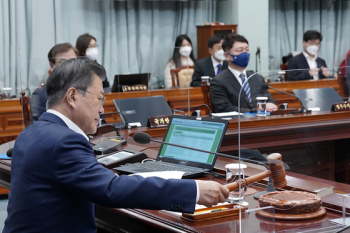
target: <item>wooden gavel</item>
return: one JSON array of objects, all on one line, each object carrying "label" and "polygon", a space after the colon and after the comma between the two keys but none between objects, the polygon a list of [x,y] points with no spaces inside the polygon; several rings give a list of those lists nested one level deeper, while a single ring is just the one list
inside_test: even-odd
[{"label": "wooden gavel", "polygon": [[[269,170],[247,178],[241,179],[241,188],[245,187],[251,184],[271,176],[273,182],[273,186],[279,188],[280,188],[284,187],[287,183],[286,179],[285,178],[285,172],[282,160],[281,161],[282,157],[281,154],[276,153],[272,153],[274,154],[271,154],[267,157]],[[233,191],[239,188],[239,180],[237,180],[232,183],[226,184],[225,186],[231,191]]]}]

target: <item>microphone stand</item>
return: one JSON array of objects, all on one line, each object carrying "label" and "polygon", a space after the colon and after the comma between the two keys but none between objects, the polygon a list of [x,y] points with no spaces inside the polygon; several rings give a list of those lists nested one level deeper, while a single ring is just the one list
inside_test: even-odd
[{"label": "microphone stand", "polygon": [[[249,159],[245,158],[239,158],[235,156],[228,155],[217,152],[213,152],[200,149],[194,148],[189,147],[176,144],[155,140],[151,138],[150,137],[150,141],[162,144],[178,147],[182,148],[187,149],[193,150],[201,152],[213,154],[224,157],[233,159],[232,158],[255,164],[264,166],[268,171],[269,169],[268,165],[262,162]],[[259,192],[254,194],[254,198],[257,199],[262,195],[269,192],[273,192],[276,191],[275,187],[273,186],[273,182],[271,177],[269,177],[269,181],[268,183],[265,191]],[[143,144],[147,144],[145,143],[140,143]]]},{"label": "microphone stand", "polygon": [[301,106],[301,110],[295,111],[292,113],[308,113],[312,111],[310,110],[309,110],[305,107],[300,99],[296,96],[286,92],[279,90],[274,88],[269,85],[268,84],[268,88],[272,89],[277,91],[291,96],[297,98],[300,102]]}]

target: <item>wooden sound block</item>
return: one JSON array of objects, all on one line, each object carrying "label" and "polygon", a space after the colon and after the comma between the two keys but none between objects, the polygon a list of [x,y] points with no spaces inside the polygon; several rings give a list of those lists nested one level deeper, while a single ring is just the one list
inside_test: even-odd
[{"label": "wooden sound block", "polygon": [[251,195],[256,193],[258,191],[256,189],[248,187],[246,191],[244,193],[245,196]]},{"label": "wooden sound block", "polygon": [[[325,215],[326,214],[326,210],[322,205],[319,210],[316,211],[311,213],[299,214],[283,214],[277,213],[273,214],[273,213],[262,210],[256,210],[256,213],[260,216],[268,218],[273,218],[281,220],[306,220],[316,218],[318,218]],[[259,206],[256,208],[260,208]]]}]

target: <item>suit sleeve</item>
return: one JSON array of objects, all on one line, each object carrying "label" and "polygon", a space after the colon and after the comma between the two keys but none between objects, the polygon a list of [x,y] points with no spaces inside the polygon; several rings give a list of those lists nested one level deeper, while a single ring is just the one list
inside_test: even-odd
[{"label": "suit sleeve", "polygon": [[[327,66],[325,60],[321,59],[319,59],[320,61],[318,65],[317,63],[317,67],[319,68],[323,67],[326,68]],[[322,74],[322,70],[320,69],[318,73],[319,74],[319,78],[322,79],[329,78],[327,77]],[[332,73],[329,77],[330,78],[332,77]]]},{"label": "suit sleeve", "polygon": [[54,171],[55,177],[60,187],[67,192],[80,197],[97,204],[110,207],[125,208],[158,209],[163,209],[181,212],[193,212],[195,207],[197,191],[197,187],[194,180],[179,180],[171,179],[167,180],[155,177],[151,178],[144,178],[140,176],[127,176],[123,175],[119,177],[113,172],[99,164],[93,155],[93,151],[91,147],[83,136],[75,134],[70,134],[59,141],[56,145],[54,151]]},{"label": "suit sleeve", "polygon": [[296,57],[292,58],[288,61],[288,71],[287,69],[288,75],[288,81],[304,80],[308,80],[314,78],[312,77],[311,77],[307,69],[303,70],[295,70],[300,68],[297,63],[298,63],[298,59],[296,59],[294,58]]},{"label": "suit sleeve", "polygon": [[194,72],[192,76],[191,88],[192,87],[196,87],[201,86],[202,82],[201,84],[201,78],[203,75],[203,73],[199,66],[199,64],[200,63],[196,62],[194,68]]},{"label": "suit sleeve", "polygon": [[38,120],[43,113],[46,112],[46,101],[41,97],[37,91],[36,91],[32,94],[30,102],[31,116],[31,120],[33,123]]},{"label": "suit sleeve", "polygon": [[[267,103],[275,103],[273,104],[277,105],[276,102],[272,96],[269,92],[268,89],[262,89],[262,94],[268,97]],[[265,83],[265,81],[263,77],[261,77],[262,83]]]},{"label": "suit sleeve", "polygon": [[210,95],[211,101],[217,113],[224,112],[238,111],[238,106],[232,105],[232,103],[230,102],[226,87],[217,79],[213,79],[210,84]]}]

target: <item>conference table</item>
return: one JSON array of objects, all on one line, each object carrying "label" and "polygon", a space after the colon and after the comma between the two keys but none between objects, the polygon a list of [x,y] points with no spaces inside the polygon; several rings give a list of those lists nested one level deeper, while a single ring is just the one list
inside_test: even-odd
[{"label": "conference table", "polygon": [[[96,222],[100,232],[239,232],[240,223],[244,233],[245,227],[249,225],[249,232],[273,232],[274,227],[276,232],[295,232],[295,228],[312,230],[316,232],[327,232],[319,228],[336,229],[341,229],[341,227],[330,222],[330,220],[340,218],[343,204],[342,196],[337,193],[350,193],[350,187],[348,178],[349,156],[349,146],[350,112],[320,112],[293,114],[286,114],[264,117],[241,117],[240,123],[236,117],[230,120],[228,129],[221,147],[220,152],[237,156],[239,149],[238,139],[240,131],[241,149],[257,149],[262,153],[268,154],[277,152],[282,154],[283,160],[291,168],[286,171],[287,186],[283,189],[287,190],[306,191],[316,193],[322,197],[323,205],[328,212],[325,216],[313,219],[296,221],[276,220],[274,224],[271,219],[259,217],[253,211],[248,219],[242,211],[241,222],[237,216],[195,223],[182,219],[177,215],[168,212],[152,210],[110,208],[96,205]],[[133,133],[141,131],[146,132],[156,139],[162,139],[167,128],[136,128],[120,130],[121,135],[127,140],[127,144],[122,148],[141,151],[151,158],[155,158],[158,152],[159,144],[153,142],[147,145],[139,145],[132,140]],[[10,182],[11,160],[0,160],[0,186],[10,189]],[[224,166],[229,163],[238,162],[233,158],[218,157],[215,165],[214,172],[225,174]],[[244,171],[247,177],[261,172],[264,168],[248,163],[248,168]],[[258,202],[251,196],[246,196],[245,200],[249,203],[248,209],[252,210],[258,206]],[[262,191],[268,180],[265,179],[251,186],[258,191]],[[213,177],[209,174],[198,179],[211,180],[224,183],[225,179]],[[13,146],[13,141],[0,146],[0,152],[3,153]],[[100,142],[99,135],[90,141],[94,143]],[[116,132],[109,132],[102,136],[114,136]],[[301,164],[301,158],[307,159],[307,163]],[[346,208],[350,207],[347,202]]]}]

